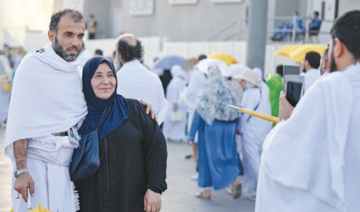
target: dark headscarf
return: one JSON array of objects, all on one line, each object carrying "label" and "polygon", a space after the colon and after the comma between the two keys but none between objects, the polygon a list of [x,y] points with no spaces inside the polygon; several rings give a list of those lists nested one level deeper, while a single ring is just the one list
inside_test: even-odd
[{"label": "dark headscarf", "polygon": [[112,63],[110,60],[102,56],[96,56],[87,61],[83,69],[83,75],[82,79],[83,85],[83,90],[88,109],[88,113],[85,120],[80,129],[80,133],[82,137],[83,137],[92,131],[96,129],[98,130],[99,139],[101,140],[114,130],[120,126],[128,117],[129,110],[127,100],[119,94],[118,96],[116,92],[117,88],[117,84],[116,84],[114,93],[107,99],[101,99],[96,96],[93,89],[91,84],[91,80],[94,74],[99,66],[101,62],[105,61],[113,71],[115,77],[116,79],[116,72]]}]

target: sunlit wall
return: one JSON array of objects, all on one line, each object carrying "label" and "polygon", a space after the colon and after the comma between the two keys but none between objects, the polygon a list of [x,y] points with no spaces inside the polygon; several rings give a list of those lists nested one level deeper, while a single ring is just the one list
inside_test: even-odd
[{"label": "sunlit wall", "polygon": [[0,0],[0,28],[27,27],[31,30],[41,30],[47,32],[49,27],[50,18],[53,12],[54,0]]}]

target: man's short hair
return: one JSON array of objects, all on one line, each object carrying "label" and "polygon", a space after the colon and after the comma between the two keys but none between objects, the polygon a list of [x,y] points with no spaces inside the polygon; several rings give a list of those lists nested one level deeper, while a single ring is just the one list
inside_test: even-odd
[{"label": "man's short hair", "polygon": [[103,55],[103,51],[99,49],[96,49],[95,52],[95,54],[102,56]]},{"label": "man's short hair", "polygon": [[207,58],[208,57],[204,54],[201,54],[200,56],[199,54],[198,61],[200,61]]},{"label": "man's short hair", "polygon": [[117,44],[117,50],[119,54],[124,62],[128,62],[133,60],[136,59],[141,60],[144,52],[143,49],[142,45],[140,41],[136,39],[136,44],[135,46],[129,45],[126,41],[122,40],[119,40]]},{"label": "man's short hair", "polygon": [[312,68],[317,68],[315,69],[319,68],[320,64],[321,57],[319,53],[312,51],[308,52],[305,56],[305,61],[307,60]]},{"label": "man's short hair", "polygon": [[281,76],[283,76],[283,65],[278,65],[276,68],[276,73],[280,75]]},{"label": "man's short hair", "polygon": [[354,10],[346,13],[336,19],[332,27],[331,32],[331,36],[334,44],[335,42],[336,37],[337,38],[345,45],[347,50],[352,54],[355,60],[356,60],[360,59],[360,39],[359,41],[360,35],[360,10]]},{"label": "man's short hair", "polygon": [[314,14],[318,16],[319,16],[319,12],[317,11],[315,11]]},{"label": "man's short hair", "polygon": [[59,20],[60,22],[61,17],[65,15],[70,14],[72,18],[75,22],[76,23],[82,22],[84,19],[83,15],[78,11],[73,9],[65,9],[53,14],[51,18],[51,21],[49,26],[49,30],[53,31],[53,32],[57,33],[58,25]]}]

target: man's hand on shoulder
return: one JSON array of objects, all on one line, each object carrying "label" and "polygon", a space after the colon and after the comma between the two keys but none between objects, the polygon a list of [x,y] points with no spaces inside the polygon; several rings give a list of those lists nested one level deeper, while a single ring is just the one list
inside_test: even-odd
[{"label": "man's hand on shoulder", "polygon": [[151,104],[151,103],[148,102],[144,100],[139,100],[140,103],[146,107],[146,114],[149,114],[150,111],[151,117],[151,118],[155,120],[157,123],[158,121],[157,116],[155,111]]}]

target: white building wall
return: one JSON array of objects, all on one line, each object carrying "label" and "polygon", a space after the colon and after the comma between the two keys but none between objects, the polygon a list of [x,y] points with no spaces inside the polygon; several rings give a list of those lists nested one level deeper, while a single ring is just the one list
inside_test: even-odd
[{"label": "white building wall", "polygon": [[348,11],[353,10],[360,10],[360,0],[340,0],[339,3],[339,15],[341,15]]}]

